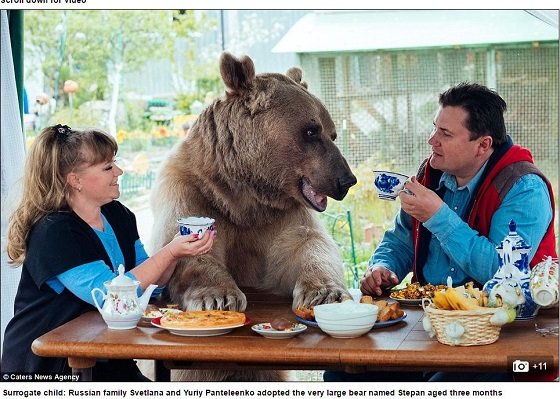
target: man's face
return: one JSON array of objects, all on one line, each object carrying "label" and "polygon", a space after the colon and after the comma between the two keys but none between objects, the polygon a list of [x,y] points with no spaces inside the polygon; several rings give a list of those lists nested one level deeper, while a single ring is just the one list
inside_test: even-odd
[{"label": "man's face", "polygon": [[430,162],[431,167],[456,176],[458,181],[470,180],[480,168],[480,142],[483,138],[476,139],[471,141],[470,136],[470,132],[466,127],[466,122],[468,114],[463,108],[459,107],[448,106],[438,109],[434,123],[434,129],[428,141],[432,149],[432,156]]}]

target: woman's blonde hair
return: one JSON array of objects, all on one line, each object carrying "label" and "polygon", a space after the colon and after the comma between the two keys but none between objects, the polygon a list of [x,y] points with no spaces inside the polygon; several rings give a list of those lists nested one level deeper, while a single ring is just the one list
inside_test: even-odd
[{"label": "woman's blonde hair", "polygon": [[27,247],[27,240],[29,233],[35,224],[47,214],[60,211],[71,211],[68,201],[68,192],[67,175],[80,167],[92,165],[111,160],[117,152],[118,148],[116,140],[108,134],[98,130],[72,130],[68,126],[58,125],[46,128],[39,134],[30,147],[27,156],[23,179],[23,195],[20,203],[9,219],[7,253],[12,263],[19,264],[23,263]]}]

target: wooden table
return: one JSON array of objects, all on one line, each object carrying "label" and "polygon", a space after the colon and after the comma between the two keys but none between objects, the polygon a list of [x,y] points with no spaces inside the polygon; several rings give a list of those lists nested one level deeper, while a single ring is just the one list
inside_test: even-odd
[{"label": "wooden table", "polygon": [[[558,325],[558,307],[542,310],[536,319],[531,321],[517,321],[503,327],[498,341],[490,345],[461,347],[454,347],[438,343],[435,338],[430,338],[422,326],[423,309],[406,306],[407,317],[397,325],[372,330],[366,335],[352,339],[338,339],[330,337],[317,328],[310,327],[303,333],[291,339],[275,340],[265,338],[252,331],[249,325],[238,328],[225,335],[210,337],[192,337],[178,336],[160,328],[140,326],[131,330],[109,330],[98,312],[89,312],[40,337],[33,342],[32,349],[36,355],[51,357],[68,357],[69,365],[77,372],[82,373],[82,380],[90,377],[96,358],[129,359],[151,359],[164,361],[168,367],[189,368],[243,368],[343,370],[357,372],[380,369],[387,370],[411,370],[482,371],[510,372],[513,359],[532,359],[545,358],[558,369],[559,336],[541,336],[535,332],[534,324],[545,325]],[[293,318],[290,299],[273,297],[260,293],[247,293],[249,306],[245,311],[252,324],[270,321],[277,317]]]}]

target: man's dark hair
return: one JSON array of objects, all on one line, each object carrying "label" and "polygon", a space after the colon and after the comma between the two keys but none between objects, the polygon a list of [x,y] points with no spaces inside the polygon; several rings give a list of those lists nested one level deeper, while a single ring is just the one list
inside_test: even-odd
[{"label": "man's dark hair", "polygon": [[439,95],[439,103],[442,107],[451,106],[463,108],[468,114],[465,127],[471,132],[471,141],[481,136],[490,135],[493,139],[493,148],[506,141],[506,129],[503,115],[507,108],[506,102],[494,91],[482,85],[474,83],[463,82],[452,87]]}]

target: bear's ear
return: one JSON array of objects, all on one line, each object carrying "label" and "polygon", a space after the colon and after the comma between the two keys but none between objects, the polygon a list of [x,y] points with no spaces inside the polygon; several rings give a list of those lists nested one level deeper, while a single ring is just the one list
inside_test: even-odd
[{"label": "bear's ear", "polygon": [[244,56],[239,59],[236,58],[228,52],[224,52],[221,56],[220,61],[220,72],[226,88],[226,92],[229,94],[237,94],[244,91],[250,90],[253,84],[255,77],[255,69],[253,61],[248,56]]},{"label": "bear's ear", "polygon": [[286,75],[300,85],[307,89],[308,87],[307,82],[303,81],[302,82],[303,70],[297,67],[292,67],[287,71]]}]

